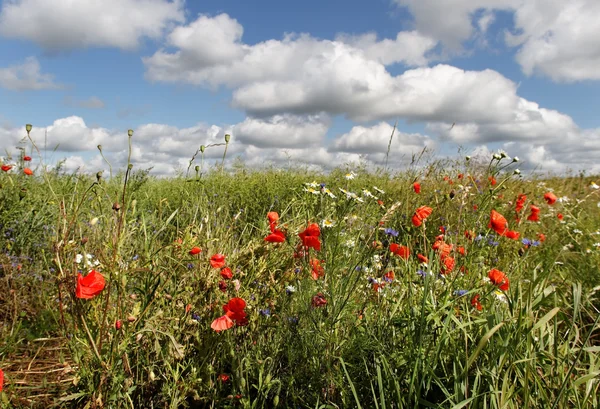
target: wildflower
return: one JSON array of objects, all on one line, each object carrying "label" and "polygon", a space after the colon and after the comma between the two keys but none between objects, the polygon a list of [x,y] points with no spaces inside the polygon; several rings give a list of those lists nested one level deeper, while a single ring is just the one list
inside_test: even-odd
[{"label": "wildflower", "polygon": [[281,243],[285,241],[285,233],[282,231],[275,229],[273,232],[264,238],[265,241],[275,243]]},{"label": "wildflower", "polygon": [[227,315],[223,315],[212,322],[211,327],[214,331],[218,332],[231,328],[234,324],[233,320],[228,316]]},{"label": "wildflower", "polygon": [[84,278],[81,273],[78,273],[76,290],[75,294],[77,298],[84,299],[90,299],[94,297],[102,292],[105,286],[105,280],[103,276],[98,272],[92,269]]},{"label": "wildflower", "polygon": [[120,320],[116,320],[115,325],[115,329],[117,330],[121,330],[122,326],[122,321]]},{"label": "wildflower", "polygon": [[23,161],[24,161],[28,162],[32,160],[31,156],[27,156],[27,155],[23,157]]},{"label": "wildflower", "polygon": [[390,271],[386,273],[385,273],[383,277],[383,278],[386,282],[390,283],[395,279],[395,275],[394,271]]},{"label": "wildflower", "polygon": [[196,255],[202,252],[201,248],[200,248],[196,246],[189,251],[190,256],[191,255]]},{"label": "wildflower", "polygon": [[540,220],[539,219],[540,208],[534,205],[531,205],[530,208],[530,212],[531,212],[527,219],[528,221],[532,221],[536,222]]},{"label": "wildflower", "polygon": [[544,194],[544,199],[549,205],[553,205],[557,200],[557,196],[554,193],[550,192],[546,192],[548,193]]},{"label": "wildflower", "polygon": [[396,255],[405,260],[409,259],[410,253],[410,249],[406,246],[401,246],[395,243],[392,243],[389,248],[392,253]]},{"label": "wildflower", "polygon": [[379,193],[381,194],[385,194],[385,191],[382,190],[375,186],[373,186],[373,189]]},{"label": "wildflower", "polygon": [[7,164],[3,165],[2,164],[1,169],[2,171],[7,172],[11,170],[12,168],[12,166],[10,165],[5,165]]},{"label": "wildflower", "polygon": [[466,253],[465,247],[461,246],[459,246],[458,249],[459,254],[460,254],[465,257]]},{"label": "wildflower", "polygon": [[219,290],[222,292],[226,292],[227,290],[227,282],[223,280],[220,280],[218,284]]},{"label": "wildflower", "polygon": [[385,234],[389,236],[398,237],[399,233],[399,232],[391,228],[385,228],[384,230]]},{"label": "wildflower", "polygon": [[324,275],[324,269],[320,263],[321,262],[317,259],[314,258],[310,260],[311,271],[311,275],[314,280],[316,280]]},{"label": "wildflower", "polygon": [[228,267],[223,267],[222,269],[221,267],[220,273],[221,277],[225,279],[231,279],[233,276],[231,269]]},{"label": "wildflower", "polygon": [[517,240],[519,238],[520,234],[519,232],[513,231],[509,231],[507,232],[506,232],[505,236],[510,239]]},{"label": "wildflower", "polygon": [[271,230],[272,232],[274,229],[277,225],[279,218],[279,216],[277,212],[272,211],[267,213],[267,216]]},{"label": "wildflower", "polygon": [[369,190],[365,189],[363,189],[362,192],[363,196],[369,197],[375,199],[377,199],[377,197],[372,194]]},{"label": "wildflower", "polygon": [[310,187],[315,188],[319,187],[319,184],[314,181],[312,182],[308,182],[304,183],[305,185]]},{"label": "wildflower", "polygon": [[285,289],[287,294],[290,295],[296,292],[297,291],[295,287],[293,285],[289,285],[285,287]]},{"label": "wildflower", "polygon": [[421,192],[421,184],[417,182],[414,182],[413,185],[413,189],[415,193],[420,194]]},{"label": "wildflower", "polygon": [[480,311],[482,310],[482,305],[479,301],[480,296],[479,294],[475,294],[472,298],[470,302],[473,307]]},{"label": "wildflower", "polygon": [[31,169],[26,167],[27,168],[24,168],[23,172],[24,174],[29,176],[33,175],[33,171]]},{"label": "wildflower", "polygon": [[417,209],[412,217],[412,222],[414,226],[419,227],[426,218],[430,216],[433,210],[432,208],[426,206],[422,206]]},{"label": "wildflower", "polygon": [[305,248],[312,248],[316,250],[316,251],[320,251],[321,247],[321,243],[319,239],[320,233],[320,229],[317,223],[312,223],[303,231],[299,233],[299,237],[300,237]]},{"label": "wildflower", "polygon": [[225,256],[222,254],[216,254],[211,257],[210,262],[211,266],[214,268],[221,268],[225,266]]},{"label": "wildflower", "polygon": [[520,175],[521,173],[522,172],[518,169],[515,169],[513,172],[514,175]]},{"label": "wildflower", "polygon": [[595,190],[600,189],[600,186],[596,184],[596,183],[592,181],[589,186],[590,188]]},{"label": "wildflower", "polygon": [[327,194],[330,198],[334,199],[337,197],[327,188],[323,188],[323,190],[322,190],[324,194]]},{"label": "wildflower", "polygon": [[488,272],[488,277],[493,284],[497,286],[501,290],[506,292],[509,288],[509,280],[507,276],[502,272],[501,271],[494,268]]},{"label": "wildflower", "polygon": [[324,219],[322,222],[322,226],[328,228],[334,227],[335,226],[335,222],[333,220],[329,219]]},{"label": "wildflower", "polygon": [[516,212],[520,212],[523,208],[527,197],[525,194],[519,194],[517,199],[516,201],[515,210]]},{"label": "wildflower", "polygon": [[497,160],[501,160],[502,158],[502,156],[500,154],[496,153],[494,154],[493,155],[493,159]]},{"label": "wildflower", "polygon": [[219,381],[221,381],[223,383],[227,382],[230,378],[229,375],[225,374],[220,374],[218,377]]},{"label": "wildflower", "polygon": [[327,303],[327,301],[324,296],[320,291],[317,295],[313,296],[311,303],[311,305],[315,308],[321,307],[326,305]]},{"label": "wildflower", "polygon": [[562,213],[558,213],[557,216],[558,219],[562,221],[564,217]]},{"label": "wildflower", "polygon": [[4,373],[2,369],[0,369],[0,392],[2,392],[4,383]]},{"label": "wildflower", "polygon": [[319,195],[320,193],[319,191],[313,188],[308,187],[310,188],[305,188],[304,191],[315,195]]},{"label": "wildflower", "polygon": [[356,176],[357,175],[353,172],[348,172],[350,173],[345,174],[345,178],[348,180],[351,180],[355,178]]},{"label": "wildflower", "polygon": [[271,313],[270,309],[266,308],[267,309],[259,309],[259,313],[262,315],[267,317],[271,315]]},{"label": "wildflower", "polygon": [[514,158],[513,156],[512,162],[519,162],[519,159],[516,155]]},{"label": "wildflower", "polygon": [[453,293],[459,297],[461,297],[465,295],[468,291],[463,289],[459,289],[461,290],[457,290]]},{"label": "wildflower", "polygon": [[488,181],[489,181],[491,186],[495,186],[497,183],[496,179],[492,176],[490,176],[488,177]]},{"label": "wildflower", "polygon": [[508,224],[506,219],[501,214],[494,210],[491,210],[490,221],[488,227],[492,228],[497,234],[501,235],[505,235],[508,230]]},{"label": "wildflower", "polygon": [[417,254],[417,257],[420,263],[428,264],[428,258],[422,254],[418,253],[420,254]]},{"label": "wildflower", "polygon": [[445,275],[449,273],[454,269],[455,265],[455,259],[452,257],[448,256],[442,259],[442,266],[440,274]]}]

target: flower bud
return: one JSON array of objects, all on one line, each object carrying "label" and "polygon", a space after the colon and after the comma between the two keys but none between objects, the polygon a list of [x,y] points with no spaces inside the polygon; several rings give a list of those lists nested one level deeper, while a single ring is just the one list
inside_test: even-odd
[{"label": "flower bud", "polygon": [[203,154],[205,150],[205,146],[203,145],[200,146],[200,150]]},{"label": "flower bud", "polygon": [[128,136],[131,137],[133,136],[134,131],[131,129],[129,129],[128,132]]},{"label": "flower bud", "polygon": [[27,133],[29,134],[32,129],[32,125],[30,124],[26,124],[25,128],[26,128]]},{"label": "flower bud", "polygon": [[522,172],[518,169],[516,169],[512,172],[516,175],[520,175],[521,173]]},{"label": "flower bud", "polygon": [[465,159],[466,161],[470,161],[471,157],[472,156],[466,156]]},{"label": "flower bud", "polygon": [[121,320],[117,320],[115,323],[115,329],[117,330],[121,330],[122,326],[122,322]]},{"label": "flower bud", "polygon": [[229,143],[231,137],[230,134],[225,134],[225,142],[228,143]]}]

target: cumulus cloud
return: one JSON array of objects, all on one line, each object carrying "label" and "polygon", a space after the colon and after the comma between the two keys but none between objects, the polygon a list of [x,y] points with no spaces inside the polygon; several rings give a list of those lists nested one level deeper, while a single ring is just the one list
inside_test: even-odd
[{"label": "cumulus cloud", "polygon": [[242,122],[233,127],[233,132],[237,140],[245,144],[261,148],[269,147],[274,148],[294,148],[310,146],[322,143],[330,125],[329,117],[317,116],[299,117],[291,115],[276,115],[268,119],[258,118],[247,118]]},{"label": "cumulus cloud", "polygon": [[0,14],[0,36],[30,40],[47,49],[56,50],[95,46],[128,49],[135,49],[144,37],[153,39],[160,38],[173,22],[184,22],[183,0],[79,0],[75,1],[65,0],[13,0],[4,2]]},{"label": "cumulus cloud", "polygon": [[39,62],[36,57],[29,57],[21,64],[14,65],[4,68],[0,68],[0,87],[3,88],[16,91],[54,89],[58,89],[63,86],[54,82],[54,77],[49,74],[42,74]]}]

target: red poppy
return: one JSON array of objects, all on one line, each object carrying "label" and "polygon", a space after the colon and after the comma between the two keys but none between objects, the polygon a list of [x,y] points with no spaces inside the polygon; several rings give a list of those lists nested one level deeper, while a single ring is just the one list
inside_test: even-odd
[{"label": "red poppy", "polygon": [[417,254],[417,256],[418,260],[422,263],[428,263],[428,258],[422,254],[418,253],[420,254]]},{"label": "red poppy", "polygon": [[523,194],[519,194],[517,198],[515,206],[515,210],[517,213],[521,211],[523,209],[527,196]]},{"label": "red poppy", "polygon": [[442,242],[438,242],[441,244],[438,246],[436,246],[438,251],[439,251],[440,257],[443,260],[451,254],[449,253],[453,250],[453,245],[451,244],[447,244]]},{"label": "red poppy", "polygon": [[479,294],[475,294],[472,298],[470,302],[472,306],[476,308],[479,311],[483,310],[482,309],[482,305],[479,301],[480,296]]},{"label": "red poppy", "polygon": [[413,189],[415,193],[420,194],[421,192],[421,187],[420,183],[416,182],[414,182],[413,185]]},{"label": "red poppy", "polygon": [[2,165],[1,168],[2,171],[7,172],[11,170],[12,168],[12,166],[10,165]]},{"label": "red poppy", "polygon": [[544,242],[546,240],[546,236],[542,233],[539,233],[538,236],[540,242]]},{"label": "red poppy", "polygon": [[544,194],[544,198],[549,205],[553,205],[557,200],[558,199],[556,195],[555,194],[551,192],[546,192],[548,193]]},{"label": "red poppy", "polygon": [[324,275],[324,269],[320,263],[321,262],[317,259],[314,258],[310,260],[311,271],[311,275],[314,280],[316,280]]},{"label": "red poppy", "polygon": [[440,273],[444,275],[449,273],[454,269],[455,265],[455,259],[452,257],[447,256],[442,259],[442,268]]},{"label": "red poppy", "polygon": [[285,241],[285,234],[284,232],[277,229],[274,229],[271,234],[270,234],[264,238],[265,241],[273,243],[280,243]]},{"label": "red poppy", "polygon": [[464,175],[461,173],[460,172],[457,176],[458,179],[463,179]]},{"label": "red poppy", "polygon": [[394,271],[390,271],[386,273],[385,273],[383,277],[386,281],[390,281],[390,282],[394,280],[395,279],[395,275]]},{"label": "red poppy", "polygon": [[223,383],[227,382],[230,378],[229,375],[225,374],[220,374],[218,377],[219,381],[223,382]]},{"label": "red poppy", "polygon": [[219,290],[223,292],[226,292],[227,290],[227,282],[223,280],[220,280],[218,284]]},{"label": "red poppy", "polygon": [[223,315],[212,322],[211,327],[214,331],[219,332],[231,328],[234,324],[233,320],[227,315]]},{"label": "red poppy", "polygon": [[271,226],[276,225],[279,219],[279,216],[277,212],[272,211],[267,213],[267,217]]},{"label": "red poppy", "polygon": [[227,315],[235,321],[244,321],[246,317],[246,314],[244,310],[246,306],[246,302],[241,298],[235,297],[230,299],[228,303],[223,306],[223,310],[225,311]]},{"label": "red poppy", "polygon": [[210,262],[211,266],[214,268],[221,268],[225,266],[225,255],[221,254],[216,254],[211,257]]},{"label": "red poppy", "polygon": [[488,276],[488,277],[493,284],[499,287],[499,289],[503,291],[507,291],[509,288],[509,280],[507,276],[502,272],[501,271],[494,268],[489,271]]},{"label": "red poppy", "polygon": [[490,222],[487,226],[491,228],[498,234],[501,235],[505,235],[508,229],[508,224],[506,218],[496,211],[492,209],[490,217]]},{"label": "red poppy", "polygon": [[385,287],[386,283],[380,283],[374,282],[373,285],[373,289],[375,292],[379,292]]},{"label": "red poppy", "polygon": [[321,247],[321,243],[319,239],[320,233],[320,229],[317,223],[312,223],[303,231],[298,234],[301,239],[303,244],[306,248],[312,248],[316,250],[316,251],[320,251]]},{"label": "red poppy", "polygon": [[33,175],[33,171],[29,168],[24,168],[23,172],[25,172],[23,173],[29,176]]},{"label": "red poppy", "polygon": [[23,157],[23,160],[26,161],[31,161],[32,159],[31,157],[26,155],[26,156]]},{"label": "red poppy", "polygon": [[557,217],[559,220],[563,220],[564,217],[562,213],[558,213],[557,216]]},{"label": "red poppy", "polygon": [[228,267],[223,267],[222,269],[221,267],[220,273],[221,277],[225,279],[231,279],[233,275],[231,269]]},{"label": "red poppy", "polygon": [[469,230],[465,231],[465,237],[470,240],[473,240],[475,237],[475,232],[473,231],[467,231]]},{"label": "red poppy", "polygon": [[105,286],[105,278],[98,272],[92,269],[84,278],[80,272],[78,275],[77,280],[76,293],[76,297],[82,299],[90,299],[94,297],[102,292]]},{"label": "red poppy", "polygon": [[327,304],[327,301],[322,293],[319,292],[317,295],[313,296],[312,301],[311,303],[314,308],[321,307]]},{"label": "red poppy", "polygon": [[540,220],[539,219],[540,208],[534,205],[531,205],[530,208],[530,212],[531,212],[527,219],[528,221],[532,221],[536,222]]},{"label": "red poppy", "polygon": [[1,393],[3,389],[4,379],[4,373],[2,369],[0,369],[0,391]]},{"label": "red poppy", "polygon": [[412,222],[414,226],[419,227],[425,219],[431,215],[433,209],[427,206],[420,206],[415,212],[415,213],[412,218]]},{"label": "red poppy", "polygon": [[506,232],[505,236],[510,239],[517,240],[519,238],[520,234],[519,232],[513,231],[509,231],[507,232]]},{"label": "red poppy", "polygon": [[491,185],[494,186],[498,183],[497,182],[496,180],[493,176],[489,176],[488,179]]},{"label": "red poppy", "polygon": [[120,330],[122,327],[122,321],[120,320],[116,320],[115,324],[115,328],[116,330]]},{"label": "red poppy", "polygon": [[458,249],[459,254],[460,254],[465,257],[466,253],[465,247],[461,246],[459,246]]},{"label": "red poppy", "polygon": [[396,255],[405,260],[409,259],[410,253],[410,249],[406,246],[401,246],[395,243],[392,243],[389,248],[392,253]]},{"label": "red poppy", "polygon": [[190,255],[196,255],[202,252],[201,248],[200,248],[196,246],[197,247],[193,247],[189,252]]}]

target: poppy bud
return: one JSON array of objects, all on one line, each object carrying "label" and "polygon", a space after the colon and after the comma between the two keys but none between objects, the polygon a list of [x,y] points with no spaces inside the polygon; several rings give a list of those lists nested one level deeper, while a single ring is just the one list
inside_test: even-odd
[{"label": "poppy bud", "polygon": [[122,322],[121,320],[117,320],[115,323],[115,329],[117,330],[121,330],[122,326]]},{"label": "poppy bud", "polygon": [[29,134],[32,129],[32,125],[30,124],[26,124],[25,128],[26,128],[27,133]]},{"label": "poppy bud", "polygon": [[453,199],[455,196],[455,192],[453,189],[449,194],[450,199]]},{"label": "poppy bud", "polygon": [[200,169],[200,166],[198,165],[195,166],[195,170],[197,173]]},{"label": "poppy bud", "polygon": [[134,131],[131,129],[129,129],[128,132],[128,136],[131,137],[132,137]]},{"label": "poppy bud", "polygon": [[100,171],[96,173],[97,182],[100,183],[101,181],[103,171]]},{"label": "poppy bud", "polygon": [[88,238],[87,237],[83,237],[81,240],[81,244],[84,245],[88,242]]},{"label": "poppy bud", "polygon": [[113,210],[118,212],[121,208],[121,205],[119,203],[115,202],[112,207]]},{"label": "poppy bud", "polygon": [[100,144],[98,145],[97,146],[98,149],[101,153],[102,151],[102,145]]},{"label": "poppy bud", "polygon": [[132,323],[133,322],[137,319],[136,318],[135,316],[128,316],[127,318],[128,322]]},{"label": "poppy bud", "polygon": [[127,170],[131,170],[133,168],[133,164],[129,163],[127,168],[129,169]]},{"label": "poppy bud", "polygon": [[230,134],[225,134],[225,142],[228,143],[229,143],[231,137]]},{"label": "poppy bud", "polygon": [[203,145],[200,146],[200,150],[203,154],[205,150],[205,146]]}]

